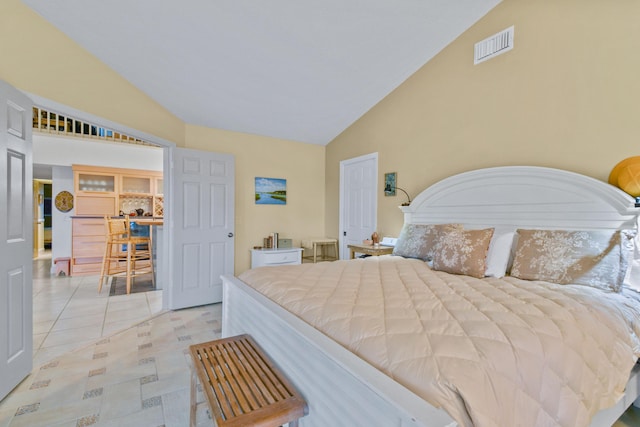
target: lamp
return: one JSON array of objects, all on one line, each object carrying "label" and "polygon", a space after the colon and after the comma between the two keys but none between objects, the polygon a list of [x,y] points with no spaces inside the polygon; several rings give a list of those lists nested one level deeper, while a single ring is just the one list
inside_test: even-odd
[{"label": "lamp", "polygon": [[409,200],[403,203],[402,202],[402,206],[408,206],[411,204],[411,200],[409,195],[404,189],[394,186],[390,185],[392,184],[387,183],[384,190],[386,194],[387,193],[391,192],[395,189],[399,190],[403,192],[404,192],[408,199]]}]

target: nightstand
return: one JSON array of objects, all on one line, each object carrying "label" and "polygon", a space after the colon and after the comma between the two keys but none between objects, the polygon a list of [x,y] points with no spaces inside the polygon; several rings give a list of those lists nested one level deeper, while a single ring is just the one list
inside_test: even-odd
[{"label": "nightstand", "polygon": [[350,258],[353,259],[355,258],[355,252],[360,253],[368,255],[377,256],[384,255],[392,253],[394,248],[390,246],[384,246],[364,245],[359,245],[353,244],[347,246],[350,250]]},{"label": "nightstand", "polygon": [[302,252],[302,248],[288,248],[284,249],[251,249],[251,268],[254,268],[262,266],[285,265],[290,265],[301,264]]}]

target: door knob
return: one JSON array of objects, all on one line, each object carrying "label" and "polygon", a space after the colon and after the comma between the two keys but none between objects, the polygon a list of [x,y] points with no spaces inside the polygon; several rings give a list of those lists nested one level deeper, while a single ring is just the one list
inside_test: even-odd
[{"label": "door knob", "polygon": [[230,238],[234,236],[235,235],[231,232],[229,233],[228,234],[229,239]]}]

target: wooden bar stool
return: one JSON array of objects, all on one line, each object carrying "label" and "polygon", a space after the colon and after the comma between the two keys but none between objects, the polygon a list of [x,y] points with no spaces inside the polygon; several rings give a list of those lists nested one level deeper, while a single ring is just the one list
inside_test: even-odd
[{"label": "wooden bar stool", "polygon": [[132,279],[136,276],[152,273],[152,282],[154,279],[152,257],[152,248],[151,241],[149,236],[133,236],[131,232],[131,224],[129,216],[112,218],[105,215],[106,239],[106,243],[98,289],[100,294],[104,281],[110,276],[124,275],[126,278],[126,293],[130,295],[131,289]]}]

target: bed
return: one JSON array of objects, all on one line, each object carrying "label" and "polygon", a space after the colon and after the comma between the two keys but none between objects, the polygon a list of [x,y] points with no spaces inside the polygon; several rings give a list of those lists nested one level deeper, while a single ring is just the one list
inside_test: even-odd
[{"label": "bed", "polygon": [[[223,276],[223,337],[247,332],[257,340],[304,395],[309,405],[309,415],[301,420],[301,426],[396,426],[543,425],[610,426],[639,396],[640,370],[636,362],[640,349],[636,332],[640,324],[640,294],[626,285],[631,279],[627,271],[635,266],[633,258],[638,212],[631,197],[606,183],[582,175],[555,169],[535,167],[499,167],[468,172],[450,177],[431,186],[416,197],[410,206],[403,207],[405,229],[455,224],[452,236],[480,234],[492,229],[489,249],[493,268],[518,271],[519,277],[503,277],[475,278],[487,274],[470,269],[468,274],[452,274],[445,258],[434,255],[430,265],[422,259],[410,259],[395,255],[322,264],[284,267],[266,267],[243,273],[242,279]],[[588,331],[567,340],[588,341],[592,345],[573,353],[604,354],[596,361],[585,361],[607,391],[603,395],[585,396],[598,387],[583,384],[576,386],[556,367],[559,394],[548,393],[545,398],[561,409],[556,413],[547,409],[529,411],[528,401],[508,396],[509,387],[500,390],[491,373],[486,377],[479,376],[480,403],[474,402],[467,389],[473,386],[476,360],[465,361],[459,355],[432,379],[412,381],[431,372],[430,368],[418,368],[415,375],[406,367],[412,363],[380,362],[370,353],[360,352],[364,339],[355,344],[345,343],[339,325],[346,322],[324,319],[320,309],[297,297],[287,310],[277,302],[296,294],[314,294],[295,280],[304,269],[327,269],[331,263],[337,269],[312,273],[324,277],[336,275],[344,279],[331,292],[346,292],[353,281],[367,282],[372,270],[380,277],[390,276],[394,270],[409,284],[422,277],[461,290],[464,301],[450,304],[466,304],[470,293],[498,293],[514,298],[527,293],[525,308],[540,307],[547,303],[528,303],[532,286],[543,294],[561,292],[563,297],[550,297],[551,301],[565,301],[569,311]],[[619,270],[611,271],[611,283],[626,284],[620,289],[602,289],[592,283],[602,283],[602,277],[590,277],[588,284],[575,284],[564,276],[556,279],[563,284],[527,277],[535,262],[518,252],[529,242],[540,241],[541,232],[548,233],[542,240],[562,233],[617,236],[616,252],[609,247],[606,253],[620,260]],[[396,355],[416,351],[414,336],[408,340],[383,339]],[[546,363],[556,363],[568,371],[579,363],[553,358],[542,363],[539,378],[549,372]],[[445,317],[432,317],[425,323],[428,328],[440,321],[439,329],[453,330]],[[395,296],[386,300],[372,300],[374,304],[384,304],[386,311],[403,311],[391,303]],[[585,403],[573,413],[562,413],[572,399]],[[609,321],[607,312],[621,311],[626,316],[623,320]],[[428,306],[431,302],[421,296],[422,288],[418,285],[409,289]],[[472,335],[483,337],[494,333],[474,326]],[[269,293],[261,286],[268,282],[279,282],[279,287]],[[449,296],[445,285],[428,292],[436,294]],[[497,346],[494,335],[492,341],[482,352],[491,353]],[[448,340],[440,340],[437,365],[444,359],[442,343]],[[502,363],[492,361],[494,370],[507,369],[508,363]],[[535,369],[531,378],[523,377],[524,386],[536,381]],[[467,355],[483,346],[476,339]],[[605,324],[611,335],[597,330],[599,324]],[[498,421],[498,412],[503,410],[508,421]],[[506,307],[518,304],[515,298],[501,304]],[[587,306],[587,300],[603,301],[596,306]],[[393,325],[401,330],[406,327],[404,320]],[[400,371],[390,371],[389,365],[402,366]],[[486,390],[487,403],[481,400],[484,386]],[[495,303],[479,299],[479,306]],[[445,400],[434,400],[433,393],[441,395]],[[520,363],[524,353],[520,353],[514,358]],[[287,276],[293,277],[291,283],[283,283]],[[437,315],[453,310],[448,306]],[[554,260],[565,261],[561,253]],[[512,240],[517,229],[519,241]],[[509,343],[516,337],[505,335]],[[429,310],[420,308],[421,316]],[[604,257],[593,257],[599,263]],[[580,372],[578,377],[590,377]],[[573,391],[564,394],[565,387]]]}]

